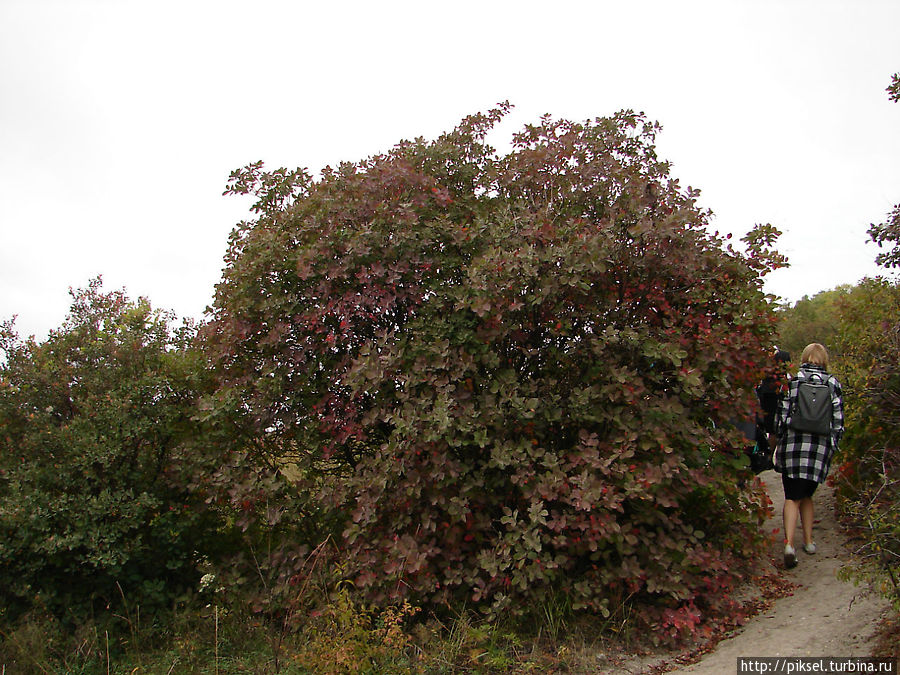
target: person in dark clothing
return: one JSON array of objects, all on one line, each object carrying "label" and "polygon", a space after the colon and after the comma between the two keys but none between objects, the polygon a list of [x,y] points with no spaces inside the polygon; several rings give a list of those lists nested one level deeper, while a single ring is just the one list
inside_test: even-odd
[{"label": "person in dark clothing", "polygon": [[773,451],[777,440],[775,433],[775,420],[782,400],[786,392],[789,379],[785,371],[791,359],[790,352],[778,349],[775,353],[776,368],[766,375],[761,383],[757,386],[756,391],[762,413],[757,422],[767,440],[767,443]]},{"label": "person in dark clothing", "polygon": [[[819,485],[825,481],[830,468],[830,464],[844,430],[843,423],[842,390],[839,381],[827,372],[828,356],[825,346],[814,342],[804,349],[798,374],[791,381],[788,394],[782,401],[776,419],[776,433],[779,440],[775,455],[775,470],[781,474],[785,497],[783,515],[785,549],[784,554],[785,566],[790,569],[798,563],[793,542],[798,516],[802,524],[804,551],[808,554],[815,554],[816,548],[812,534],[814,518],[813,495]],[[791,428],[792,402],[796,400],[799,383],[816,373],[828,382],[831,392],[831,416],[830,433],[818,434]]]},{"label": "person in dark clothing", "polygon": [[757,474],[774,467],[772,457],[776,445],[775,420],[780,403],[787,389],[788,378],[786,368],[791,355],[783,350],[775,350],[775,365],[769,369],[763,380],[755,389],[759,406],[755,418],[751,423],[748,431],[745,424],[740,427],[747,438],[755,444],[747,448],[746,453],[750,459],[751,469]]}]

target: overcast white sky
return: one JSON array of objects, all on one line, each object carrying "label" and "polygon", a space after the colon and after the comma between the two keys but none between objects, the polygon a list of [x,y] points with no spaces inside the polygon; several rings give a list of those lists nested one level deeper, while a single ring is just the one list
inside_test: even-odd
[{"label": "overcast white sky", "polygon": [[259,159],[270,168],[303,166],[311,170],[384,151],[406,137],[434,138],[466,116],[508,99],[517,107],[493,143],[500,147],[512,131],[546,113],[580,121],[631,107],[664,125],[657,146],[683,184],[701,189],[701,205],[715,211],[714,227],[741,236],[757,222],[771,222],[785,232],[780,245],[793,267],[772,275],[766,288],[789,301],[879,272],[865,231],[900,201],[900,104],[889,102],[885,89],[900,66],[900,2],[893,0],[530,1],[376,2],[257,0],[0,0],[0,320],[16,314],[19,333],[40,338],[61,324],[69,305],[68,290],[102,273],[107,290],[122,287],[182,316],[201,318],[220,276],[229,231],[247,214],[247,201],[221,196],[229,171]]}]

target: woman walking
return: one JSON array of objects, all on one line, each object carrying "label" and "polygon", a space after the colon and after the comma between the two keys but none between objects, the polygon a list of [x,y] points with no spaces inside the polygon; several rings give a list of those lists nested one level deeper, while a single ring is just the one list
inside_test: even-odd
[{"label": "woman walking", "polygon": [[[827,477],[832,459],[843,431],[842,391],[839,381],[827,372],[828,355],[824,346],[813,342],[802,351],[800,371],[790,382],[788,394],[782,401],[776,425],[779,442],[775,455],[775,470],[781,474],[785,497],[783,513],[785,566],[789,569],[797,565],[797,557],[794,545],[794,534],[799,516],[802,526],[804,550],[808,555],[817,552],[812,533],[814,514],[812,497],[817,488]],[[802,383],[826,385],[825,393],[831,404],[826,410],[830,417],[818,431],[809,431],[809,425],[800,423],[802,415],[798,402]]]}]

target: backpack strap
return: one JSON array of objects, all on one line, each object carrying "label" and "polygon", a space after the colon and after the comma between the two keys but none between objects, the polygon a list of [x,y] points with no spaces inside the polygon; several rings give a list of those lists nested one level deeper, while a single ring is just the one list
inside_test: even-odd
[{"label": "backpack strap", "polygon": [[805,376],[804,379],[811,381],[811,377],[818,377],[821,384],[827,385],[833,392],[833,386],[830,375],[827,371],[823,372],[816,370],[805,370],[801,369]]}]

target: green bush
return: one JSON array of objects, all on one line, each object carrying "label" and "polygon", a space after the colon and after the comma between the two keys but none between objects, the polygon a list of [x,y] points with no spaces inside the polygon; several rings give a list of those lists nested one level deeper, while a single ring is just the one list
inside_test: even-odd
[{"label": "green bush", "polygon": [[695,205],[696,192],[682,189],[654,153],[655,126],[632,112],[584,123],[545,120],[516,134],[510,154],[497,156],[484,137],[505,112],[505,108],[469,118],[434,142],[404,142],[386,154],[324,171],[317,182],[302,170],[266,173],[258,163],[232,175],[230,192],[255,194],[257,219],[236,228],[204,341],[218,388],[204,403],[210,418],[239,415],[258,451],[274,466],[289,466],[304,495],[314,490],[335,533],[343,573],[368,600],[387,606],[408,598],[426,607],[466,604],[489,613],[522,612],[550,597],[576,609],[607,613],[640,601],[645,621],[669,638],[693,631],[704,617],[723,608],[723,598],[761,548],[760,524],[768,505],[758,482],[741,481],[740,441],[730,422],[749,411],[752,391],[768,359],[774,320],[759,277],[782,261],[769,247],[779,233],[767,225],[746,236],[746,254],[709,232],[707,214]]},{"label": "green bush", "polygon": [[172,456],[181,441],[193,433],[192,415],[198,369],[196,357],[186,346],[194,331],[169,329],[170,316],[152,309],[146,300],[131,301],[121,292],[102,293],[99,278],[86,289],[73,293],[73,304],[65,324],[42,343],[17,339],[11,321],[3,326],[1,347],[5,355],[0,375],[0,620],[14,620],[20,613],[38,608],[76,623],[96,609],[142,606],[145,613],[166,605],[197,584],[199,563],[216,527],[203,503],[192,494]]},{"label": "green bush", "polygon": [[[839,456],[839,463],[834,477],[839,511],[858,538],[858,566],[845,570],[845,575],[866,580],[893,603],[900,612],[900,358],[900,325],[895,321],[900,306],[900,286],[880,280],[869,280],[860,285],[879,289],[875,301],[847,306],[840,329],[852,347],[847,365],[852,386],[848,398],[847,432]],[[862,296],[871,301],[871,293]]]}]

